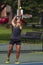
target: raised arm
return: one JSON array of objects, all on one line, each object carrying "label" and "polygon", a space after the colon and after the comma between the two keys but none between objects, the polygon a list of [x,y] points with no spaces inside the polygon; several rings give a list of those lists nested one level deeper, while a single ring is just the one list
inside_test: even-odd
[{"label": "raised arm", "polygon": [[12,20],[11,23],[14,28],[16,25],[16,17],[17,19],[16,15]]}]

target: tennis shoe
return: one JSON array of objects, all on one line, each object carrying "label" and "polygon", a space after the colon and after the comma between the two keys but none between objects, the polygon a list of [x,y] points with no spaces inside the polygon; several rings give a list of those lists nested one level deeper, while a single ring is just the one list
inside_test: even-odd
[{"label": "tennis shoe", "polygon": [[9,59],[7,59],[5,63],[8,64],[9,64]]},{"label": "tennis shoe", "polygon": [[20,64],[20,62],[18,61],[16,61],[15,64]]}]

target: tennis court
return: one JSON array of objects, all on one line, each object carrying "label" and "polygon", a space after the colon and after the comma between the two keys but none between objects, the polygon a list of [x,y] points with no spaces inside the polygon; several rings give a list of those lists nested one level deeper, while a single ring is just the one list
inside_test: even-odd
[{"label": "tennis court", "polygon": [[[43,52],[39,51],[35,51],[37,50],[42,50],[42,45],[34,45],[34,47],[31,46],[33,45],[28,45],[24,44],[26,45],[22,44],[20,57],[19,59],[20,63],[19,65],[23,65],[21,64],[26,65],[43,65]],[[10,59],[10,63],[9,64],[5,64],[6,58],[7,56],[8,44],[2,44],[4,45],[0,44],[0,65],[16,65],[15,62],[15,51],[16,49],[14,44],[14,49],[11,55]],[[34,51],[30,51],[33,49]],[[23,47],[23,45],[24,45],[24,46]],[[37,46],[37,47],[36,48],[36,46]]]},{"label": "tennis court", "polygon": [[[42,65],[43,65],[43,62],[37,62],[39,63],[36,62],[34,63],[22,63],[17,65]],[[15,65],[17,64],[6,64],[9,65]],[[7,65],[5,64],[0,64],[3,65]]]}]

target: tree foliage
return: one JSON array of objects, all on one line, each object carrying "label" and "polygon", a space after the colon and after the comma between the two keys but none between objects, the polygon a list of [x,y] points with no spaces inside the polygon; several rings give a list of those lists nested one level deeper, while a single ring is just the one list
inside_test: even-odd
[{"label": "tree foliage", "polygon": [[[21,0],[21,5],[24,10],[24,13],[29,13],[37,15],[40,11],[41,13],[41,11],[43,8],[43,0]],[[6,1],[8,3],[6,4],[13,5],[14,10],[17,10],[18,6],[18,0],[4,0],[0,0],[1,2],[5,2]],[[13,3],[11,2],[13,1]]]}]

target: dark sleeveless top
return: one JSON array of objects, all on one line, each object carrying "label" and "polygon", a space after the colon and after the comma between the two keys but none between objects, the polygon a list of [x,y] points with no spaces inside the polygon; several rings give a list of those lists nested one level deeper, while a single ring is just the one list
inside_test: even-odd
[{"label": "dark sleeveless top", "polygon": [[21,38],[21,29],[18,27],[14,27],[13,30],[13,32],[11,36],[11,39],[20,40]]}]

